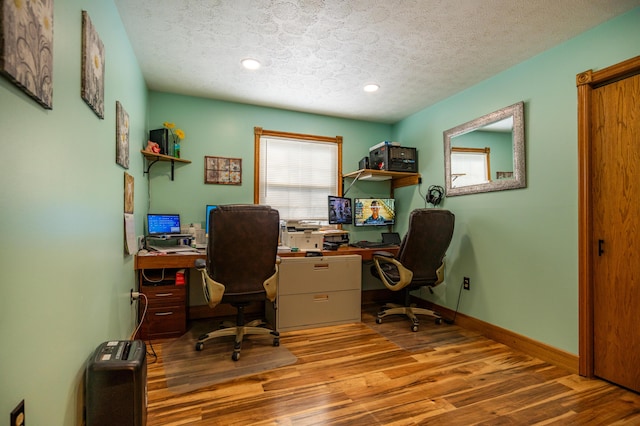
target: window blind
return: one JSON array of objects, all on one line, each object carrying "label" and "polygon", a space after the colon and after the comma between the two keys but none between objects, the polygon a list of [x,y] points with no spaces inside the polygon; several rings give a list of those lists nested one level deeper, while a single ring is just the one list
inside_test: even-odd
[{"label": "window blind", "polygon": [[337,179],[338,145],[334,143],[283,138],[260,137],[260,155],[259,198],[260,204],[269,205],[279,211],[281,219],[288,220],[302,220],[327,221],[327,195],[337,195],[338,189]]}]

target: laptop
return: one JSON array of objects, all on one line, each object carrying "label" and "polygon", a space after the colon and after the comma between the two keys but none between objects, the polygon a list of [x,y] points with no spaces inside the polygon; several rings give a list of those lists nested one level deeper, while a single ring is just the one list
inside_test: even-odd
[{"label": "laptop", "polygon": [[401,239],[398,232],[383,232],[382,235],[382,241],[384,244],[395,245],[400,245],[401,243]]},{"label": "laptop", "polygon": [[180,218],[179,214],[147,214],[147,228],[149,237],[162,238],[166,239],[171,238],[191,237],[191,234],[181,234],[181,227]]}]

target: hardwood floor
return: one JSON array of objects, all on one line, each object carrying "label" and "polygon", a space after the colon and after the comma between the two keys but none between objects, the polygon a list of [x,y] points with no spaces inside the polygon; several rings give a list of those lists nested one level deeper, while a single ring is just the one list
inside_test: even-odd
[{"label": "hardwood floor", "polygon": [[[512,349],[454,325],[436,325],[426,319],[421,322],[419,333],[431,333],[434,345],[426,349],[410,352],[385,339],[363,323],[282,333],[281,343],[298,358],[295,364],[184,394],[172,394],[167,387],[162,357],[163,346],[170,341],[153,341],[153,348],[159,357],[148,357],[148,425],[409,425],[640,425],[640,395],[599,380],[586,379]],[[408,327],[408,322],[398,322],[399,327]]]}]

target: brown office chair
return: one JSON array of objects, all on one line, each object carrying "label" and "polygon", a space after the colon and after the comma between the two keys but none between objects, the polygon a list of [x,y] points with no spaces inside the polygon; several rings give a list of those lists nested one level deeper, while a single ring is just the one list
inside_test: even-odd
[{"label": "brown office chair", "polygon": [[209,306],[213,308],[219,303],[228,303],[237,309],[235,324],[201,335],[194,348],[199,351],[203,349],[205,341],[216,337],[232,335],[236,336],[232,360],[238,361],[244,334],[270,334],[274,336],[273,346],[279,346],[279,334],[275,328],[271,329],[264,327],[265,323],[261,319],[244,324],[244,308],[252,302],[268,299],[273,303],[276,297],[279,260],[277,256],[279,225],[279,212],[267,206],[253,205],[221,205],[211,211],[209,218],[209,230],[206,262],[203,258],[196,261],[196,268],[202,273],[204,294]]},{"label": "brown office chair", "polygon": [[419,322],[415,314],[434,316],[438,325],[442,322],[441,317],[432,310],[416,307],[410,303],[410,292],[424,286],[431,288],[441,283],[444,279],[444,259],[445,253],[451,241],[454,228],[455,217],[450,211],[441,209],[416,209],[410,213],[408,231],[401,243],[399,251],[396,257],[387,252],[376,252],[373,257],[374,263],[371,269],[372,274],[383,282],[391,291],[403,291],[404,305],[387,303],[377,315],[376,321],[379,325],[387,315],[400,314],[406,315],[412,320],[411,331],[418,331]]}]

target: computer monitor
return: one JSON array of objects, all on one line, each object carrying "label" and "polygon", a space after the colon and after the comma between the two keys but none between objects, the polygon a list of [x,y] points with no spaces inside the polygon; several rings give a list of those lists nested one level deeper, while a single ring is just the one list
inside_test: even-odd
[{"label": "computer monitor", "polygon": [[206,220],[206,224],[205,231],[208,236],[209,233],[209,219],[210,213],[213,209],[217,208],[217,205],[207,205],[206,208],[206,215],[205,213]]},{"label": "computer monitor", "polygon": [[374,226],[391,225],[395,224],[395,200],[391,198],[356,198],[354,201],[354,222],[355,226]]},{"label": "computer monitor", "polygon": [[181,230],[180,223],[180,218],[179,214],[147,214],[147,223],[148,235],[152,236],[157,235],[180,234]]},{"label": "computer monitor", "polygon": [[347,224],[351,225],[353,221],[352,208],[352,201],[350,198],[328,195],[328,212],[329,224]]}]

